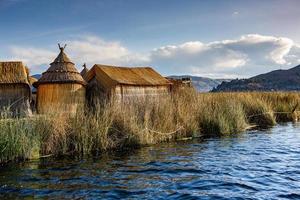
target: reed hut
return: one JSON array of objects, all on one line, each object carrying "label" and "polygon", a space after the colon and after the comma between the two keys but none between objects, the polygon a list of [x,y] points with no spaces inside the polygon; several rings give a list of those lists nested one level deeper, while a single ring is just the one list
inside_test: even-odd
[{"label": "reed hut", "polygon": [[144,98],[149,98],[153,97],[155,98],[160,96],[169,94],[171,87],[171,82],[166,79],[153,69],[149,67],[124,67],[112,66],[96,64],[85,76],[88,83],[87,90],[87,96],[90,102],[94,99],[100,100],[114,97],[118,101],[123,101]]},{"label": "reed hut", "polygon": [[168,77],[167,78],[172,84],[171,90],[174,94],[174,92],[179,92],[181,90],[189,88],[193,88],[192,79],[189,77],[183,77],[179,79]]},{"label": "reed hut", "polygon": [[0,109],[2,112],[5,108],[9,112],[16,116],[30,115],[31,113],[30,105],[31,99],[31,93],[30,84],[28,80],[28,69],[19,61],[12,62],[0,62]]},{"label": "reed hut", "polygon": [[89,70],[88,69],[86,65],[86,63],[84,63],[83,66],[83,68],[81,72],[80,71],[81,76],[85,79],[85,77]]},{"label": "reed hut", "polygon": [[86,84],[82,77],[75,67],[74,63],[67,56],[64,51],[65,47],[62,47],[59,45],[60,52],[56,59],[51,63],[49,69],[43,73],[41,77],[34,85],[37,89],[37,111],[39,114],[58,113],[67,113],[72,114],[76,113],[77,109],[83,108],[85,101],[85,86]]}]

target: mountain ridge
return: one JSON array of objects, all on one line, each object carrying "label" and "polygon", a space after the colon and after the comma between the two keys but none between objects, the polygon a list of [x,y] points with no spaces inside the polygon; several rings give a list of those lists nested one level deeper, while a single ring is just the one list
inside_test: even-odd
[{"label": "mountain ridge", "polygon": [[219,85],[212,90],[214,92],[218,92],[243,91],[300,91],[300,64],[294,67],[286,70],[280,69],[257,75],[247,79],[235,79],[228,82],[224,82]]},{"label": "mountain ridge", "polygon": [[232,80],[230,79],[214,79],[205,77],[189,75],[172,75],[167,77],[168,78],[179,79],[186,78],[191,78],[193,86],[198,90],[196,91],[203,92],[208,92],[212,90],[212,89],[216,87],[224,81],[226,82]]}]

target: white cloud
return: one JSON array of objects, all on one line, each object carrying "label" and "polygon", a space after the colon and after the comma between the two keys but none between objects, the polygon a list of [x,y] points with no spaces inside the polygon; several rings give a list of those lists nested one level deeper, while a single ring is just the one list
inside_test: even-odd
[{"label": "white cloud", "polygon": [[122,46],[119,42],[115,42],[105,41],[97,37],[93,36],[87,36],[77,40],[67,41],[68,47],[70,53],[70,57],[71,57],[76,61],[80,63],[86,62],[91,65],[97,63],[111,64],[116,65],[120,65],[124,64],[131,65],[137,63],[145,62],[147,58],[145,56],[130,52],[126,47]]},{"label": "white cloud", "polygon": [[245,53],[249,55],[249,57],[253,57],[252,62],[260,62],[263,60],[272,62],[275,64],[286,64],[286,60],[284,58],[288,53],[294,44],[292,40],[287,38],[281,37],[268,36],[264,36],[256,34],[249,34],[251,35],[246,35],[237,40],[228,40],[221,42],[225,47]]},{"label": "white cloud", "polygon": [[239,15],[239,12],[237,11],[235,11],[231,14],[234,16],[235,16]]},{"label": "white cloud", "polygon": [[[11,52],[14,55],[13,59],[17,59],[15,60],[21,59],[25,62],[30,62],[30,64],[35,65],[40,64],[44,64],[48,62],[49,62],[49,57],[51,57],[55,56],[55,53],[51,51],[46,50],[37,48],[33,48],[29,47],[28,48],[24,47],[20,47],[14,46],[10,48]],[[25,48],[26,50],[26,51],[24,50]]]},{"label": "white cloud", "polygon": [[[194,73],[198,75],[205,74],[218,74],[222,76],[226,76],[229,74],[236,74],[236,76],[247,76],[264,72],[268,70],[275,69],[280,65],[286,65],[297,64],[294,57],[294,62],[291,62],[288,56],[291,49],[295,46],[294,42],[290,39],[282,37],[266,36],[255,34],[241,36],[239,39],[233,40],[229,40],[217,41],[205,44],[198,41],[184,43],[184,44],[161,47],[152,51],[151,56],[151,62],[165,71],[175,71],[172,73]],[[299,58],[300,54],[296,52],[296,57]]]},{"label": "white cloud", "polygon": [[[98,37],[92,36],[85,36],[77,39],[63,42],[63,43],[67,44],[66,52],[70,58],[77,66],[80,70],[80,65],[86,63],[91,66],[97,63],[103,64],[120,65],[139,65],[148,62],[148,57],[144,55],[139,54],[130,52],[127,48],[123,46],[118,42],[112,41],[113,42],[103,40]],[[19,46],[10,46],[10,52],[14,60],[21,60],[30,67],[32,72],[39,72],[39,73],[49,67],[49,64],[54,60],[58,53],[58,49],[49,48],[47,49]]]},{"label": "white cloud", "polygon": [[[70,58],[79,66],[86,61],[90,66],[96,63],[133,66],[134,65],[150,65],[154,67],[165,75],[176,74],[192,74],[204,76],[219,77],[244,77],[261,73],[276,69],[280,67],[287,68],[296,65],[300,62],[300,46],[296,44],[289,38],[252,34],[248,34],[234,40],[228,40],[216,41],[209,43],[203,43],[200,41],[191,41],[176,45],[171,45],[159,47],[147,53],[140,53],[131,51],[119,42],[115,41],[107,41],[95,36],[85,36],[69,41],[64,41],[68,44],[66,51]],[[30,66],[33,66],[33,71],[39,72],[49,65],[50,62],[54,59],[59,50],[53,48],[45,49],[15,46],[10,48],[13,59],[14,58],[22,60]],[[35,67],[43,65],[44,67],[39,70]]]},{"label": "white cloud", "polygon": [[[10,46],[10,51],[12,55],[12,59],[15,60],[20,60],[22,61],[29,66],[32,72],[36,71],[45,70],[49,64],[50,61],[54,59],[57,54],[57,53],[47,50],[39,48],[25,47],[12,46],[11,48]],[[41,68],[40,70],[38,69]]]}]

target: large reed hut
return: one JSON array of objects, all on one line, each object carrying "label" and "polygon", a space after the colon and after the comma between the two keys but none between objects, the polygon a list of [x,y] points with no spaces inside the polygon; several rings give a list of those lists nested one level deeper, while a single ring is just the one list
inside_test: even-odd
[{"label": "large reed hut", "polygon": [[34,85],[37,89],[37,110],[39,114],[58,113],[67,113],[72,114],[76,113],[77,109],[83,107],[85,102],[85,86],[86,84],[82,77],[75,67],[74,63],[72,62],[64,52],[65,47],[61,47],[59,44],[60,52],[56,59],[50,64],[50,68],[45,72],[43,73],[41,77]]},{"label": "large reed hut", "polygon": [[85,79],[88,83],[87,91],[87,95],[89,100],[96,99],[100,100],[114,97],[118,101],[123,101],[130,100],[138,98],[144,98],[157,97],[168,94],[170,93],[171,83],[157,72],[149,67],[134,67],[136,68],[111,66],[97,64],[85,75]]},{"label": "large reed hut", "polygon": [[31,100],[31,92],[30,85],[28,79],[28,69],[21,63],[23,62],[15,61],[13,62],[0,62],[0,111],[7,110],[5,111],[12,113],[15,117],[16,115],[20,116],[27,115],[31,114],[30,104]]}]

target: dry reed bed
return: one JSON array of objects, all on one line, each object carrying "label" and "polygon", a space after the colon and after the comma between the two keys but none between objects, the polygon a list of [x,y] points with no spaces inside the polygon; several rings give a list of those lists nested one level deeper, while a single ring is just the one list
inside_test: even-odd
[{"label": "dry reed bed", "polygon": [[84,155],[97,154],[110,149],[120,149],[126,147],[138,146],[176,140],[188,137],[234,134],[243,131],[252,124],[262,127],[273,126],[276,122],[287,121],[296,121],[299,116],[297,110],[300,94],[296,93],[211,93],[199,94],[192,90],[181,92],[172,96],[155,101],[143,100],[122,104],[106,103],[84,112],[79,112],[74,116],[61,115],[49,116],[42,116],[36,115],[30,118],[22,119],[12,119],[5,115],[1,115],[0,122],[0,163],[16,160],[41,157],[47,155]]}]

